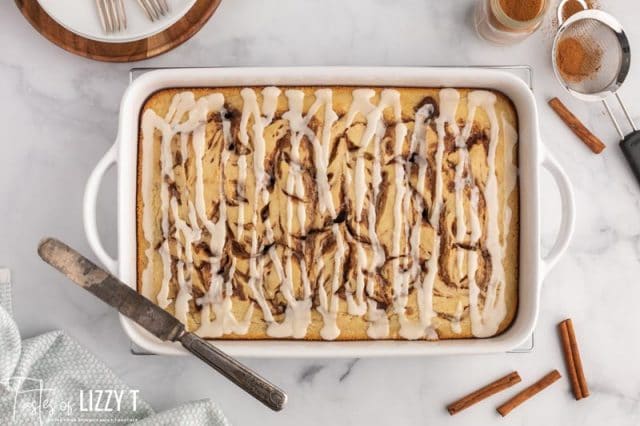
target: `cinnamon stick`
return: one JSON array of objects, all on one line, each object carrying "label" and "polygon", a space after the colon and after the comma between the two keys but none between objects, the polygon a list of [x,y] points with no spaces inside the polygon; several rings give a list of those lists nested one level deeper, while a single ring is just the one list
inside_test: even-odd
[{"label": "cinnamon stick", "polygon": [[579,350],[572,321],[571,319],[566,319],[565,321],[568,333],[571,351],[573,356],[573,360],[575,365],[576,373],[582,396],[584,399],[590,395],[585,377],[581,358]]},{"label": "cinnamon stick", "polygon": [[556,97],[555,97],[548,101],[548,103],[551,107],[562,120],[585,145],[593,152],[597,154],[601,153],[605,149],[606,145],[597,137],[583,125],[581,121]]},{"label": "cinnamon stick", "polygon": [[525,389],[497,408],[497,410],[503,417],[510,413],[514,409],[561,378],[560,374],[557,370],[553,370],[538,381]]},{"label": "cinnamon stick", "polygon": [[570,379],[574,396],[576,400],[580,400],[583,396],[578,379],[576,367],[573,353],[571,349],[571,345],[566,321],[562,321],[558,326],[567,369]]},{"label": "cinnamon stick", "polygon": [[489,384],[476,391],[469,394],[447,406],[447,409],[450,415],[454,415],[463,410],[489,397],[520,382],[522,380],[516,370],[511,373]]}]

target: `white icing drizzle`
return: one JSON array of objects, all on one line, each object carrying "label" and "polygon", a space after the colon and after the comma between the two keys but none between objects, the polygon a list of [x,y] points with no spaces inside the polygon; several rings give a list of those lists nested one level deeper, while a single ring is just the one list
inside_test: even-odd
[{"label": "white icing drizzle", "polygon": [[[469,92],[466,124],[460,132],[455,117],[461,95],[454,88],[439,91],[440,115],[435,121],[437,138],[434,166],[434,192],[428,220],[433,230],[433,248],[424,274],[420,265],[421,220],[408,224],[411,207],[421,216],[424,207],[420,196],[414,197],[407,187],[413,164],[418,165],[416,191],[423,195],[428,167],[427,130],[434,106],[427,102],[417,111],[408,150],[412,161],[401,161],[408,128],[403,124],[399,91],[384,89],[376,106],[371,102],[377,93],[370,89],[355,89],[344,123],[348,130],[359,115],[365,119],[365,126],[356,151],[346,155],[341,172],[347,185],[354,188],[353,214],[359,223],[366,214],[370,256],[360,242],[361,225],[355,226],[355,288],[346,289],[347,313],[356,316],[367,315],[367,335],[375,340],[389,337],[389,315],[377,306],[375,273],[385,264],[386,254],[376,230],[376,208],[382,185],[382,141],[387,130],[383,111],[391,107],[394,115],[393,151],[394,189],[391,252],[391,278],[393,289],[393,309],[400,321],[399,335],[407,339],[438,339],[432,320],[436,315],[433,306],[433,292],[440,254],[440,218],[444,203],[443,163],[447,130],[455,139],[458,161],[455,168],[455,191],[456,243],[463,243],[470,228],[469,244],[477,248],[483,235],[478,208],[481,195],[486,205],[486,248],[493,264],[483,306],[476,277],[479,251],[456,249],[456,264],[460,278],[464,275],[465,259],[469,284],[469,312],[472,334],[480,338],[495,334],[506,314],[504,259],[512,213],[507,202],[517,183],[517,168],[512,160],[518,134],[503,115],[501,127],[495,109],[496,95],[480,90]],[[224,193],[224,169],[230,158],[231,126],[224,108],[224,96],[218,93],[195,99],[194,93],[187,91],[175,95],[164,119],[148,108],[142,118],[142,151],[141,192],[143,204],[142,233],[148,245],[144,253],[147,265],[142,272],[142,293],[166,309],[173,302],[176,317],[187,324],[192,291],[194,248],[203,238],[203,230],[210,235],[210,279],[206,294],[195,302],[201,306],[201,326],[196,332],[204,337],[219,337],[230,333],[247,334],[255,309],[250,302],[242,320],[235,318],[232,299],[237,259],[231,254],[227,280],[221,268],[227,237],[228,207]],[[292,235],[306,236],[307,224],[306,198],[300,148],[304,137],[312,144],[319,213],[335,221],[330,227],[335,244],[331,272],[323,283],[318,283],[318,311],[324,319],[320,334],[324,340],[334,340],[340,335],[337,319],[346,242],[339,226],[328,173],[333,127],[338,121],[331,88],[315,90],[315,100],[304,115],[304,91],[287,89],[288,110],[282,116],[289,123],[291,150],[284,190],[295,197],[287,197],[285,229],[287,236],[283,262],[276,249],[273,228],[268,215],[264,220],[264,241],[258,241],[259,211],[269,204],[268,175],[265,169],[266,144],[265,131],[275,118],[281,90],[275,87],[265,87],[260,104],[253,89],[241,89],[243,104],[238,133],[239,144],[251,149],[254,199],[247,202],[248,154],[238,155],[237,191],[240,197],[235,238],[241,241],[246,228],[251,230],[248,286],[253,300],[260,307],[270,338],[305,338],[311,321],[312,297],[309,266],[304,258],[297,260],[302,288],[299,297],[294,288],[294,260],[292,248],[297,243],[305,254],[305,239],[295,242]],[[207,215],[205,192],[206,123],[211,113],[219,113],[222,118],[219,188],[218,216],[215,222]],[[490,123],[487,181],[479,187],[473,180],[467,144],[478,107],[485,111]],[[190,134],[193,150],[195,172],[193,202],[187,189],[184,210],[170,187],[175,183],[172,143],[178,137],[181,166],[186,166]],[[264,272],[267,255],[281,283],[279,289],[287,304],[282,321],[276,322],[264,292]],[[154,177],[154,132],[160,131],[160,217],[155,217],[151,202]],[[502,228],[495,159],[503,127],[505,201]],[[419,320],[409,320],[406,313],[410,285],[415,285]],[[460,334],[465,305],[459,300],[450,322],[451,332]],[[158,294],[151,294],[156,250],[162,266],[162,278]],[[320,252],[314,259],[313,270],[319,278],[327,265]],[[322,111],[322,128],[317,132],[309,127],[310,121]],[[175,240],[176,272],[173,277],[169,239]],[[465,216],[465,189],[470,193],[468,222]],[[169,297],[171,281],[178,283],[174,301]],[[371,152],[369,188],[365,153]],[[153,233],[159,219],[161,242],[157,243]],[[353,173],[345,164],[354,160]],[[409,240],[403,254],[402,238]],[[245,213],[250,213],[250,224],[245,223]]]},{"label": "white icing drizzle", "polygon": [[[264,130],[273,120],[277,100],[280,90],[274,87],[263,88],[263,106],[266,117],[262,116],[254,90],[246,88],[241,91],[243,106],[238,135],[238,139],[245,147],[249,147],[248,124],[251,117],[253,118],[253,169],[255,180],[254,202],[252,206],[251,223],[251,249],[249,263],[249,279],[248,284],[253,296],[261,309],[266,322],[270,323],[274,321],[272,313],[264,294],[263,282],[264,256],[258,257],[259,250],[256,231],[258,211],[258,203],[264,199],[263,190],[265,186],[266,175],[264,167],[266,144],[264,138]],[[245,194],[246,174],[247,170],[246,155],[240,155],[238,163],[238,192],[243,198]],[[240,240],[244,227],[244,202],[240,202],[238,210],[238,222],[237,233]]]},{"label": "white icing drizzle", "polygon": [[368,317],[369,325],[367,329],[367,336],[373,339],[381,339],[389,337],[389,320],[386,311],[377,307],[377,302],[370,298],[367,299],[368,309]]},{"label": "white icing drizzle", "polygon": [[[191,265],[193,260],[191,247],[194,240],[194,232],[180,217],[178,207],[178,202],[176,198],[172,197],[170,203],[171,207],[171,211],[175,221],[175,240],[180,241],[180,234],[181,232],[185,240],[184,245],[184,261],[180,260],[177,265],[177,277],[179,289],[175,302],[175,316],[181,321],[186,324],[189,310],[188,302],[193,298],[191,294],[190,269],[189,270],[189,282],[185,276],[186,265]],[[181,246],[177,243],[177,249],[176,258],[183,259]]]},{"label": "white icing drizzle", "polygon": [[[456,232],[454,237],[456,242],[463,243],[467,233],[467,228],[464,210],[464,191],[469,179],[464,179],[464,173],[468,166],[468,151],[466,143],[472,128],[473,120],[473,116],[475,112],[475,108],[469,108],[468,116],[461,136],[457,125],[450,126],[451,131],[455,138],[455,144],[458,155],[458,161],[456,165],[454,181],[455,197]],[[457,269],[459,278],[462,279],[464,272],[464,262],[465,250],[458,248],[456,252]],[[449,92],[450,102],[459,103],[459,94],[456,90],[455,92]]]},{"label": "white icing drizzle", "polygon": [[[437,138],[437,145],[435,157],[435,188],[429,220],[434,233],[432,251],[427,263],[427,272],[422,281],[421,285],[417,287],[417,296],[419,311],[419,321],[409,321],[400,317],[401,323],[401,329],[400,334],[407,339],[416,339],[424,337],[431,338],[437,336],[431,326],[431,321],[436,315],[433,309],[433,289],[438,270],[438,262],[440,255],[440,216],[443,205],[443,185],[442,166],[445,146],[446,124],[457,128],[456,119],[456,114],[459,98],[458,92],[454,89],[441,89],[440,94],[440,114],[436,120]],[[420,150],[426,155],[426,137]],[[418,188],[423,188],[423,182],[419,182]]]},{"label": "white icing drizzle", "polygon": [[[205,124],[209,114],[221,111],[223,107],[224,97],[220,94],[209,95],[196,100],[192,92],[183,92],[174,96],[165,119],[160,118],[151,110],[147,110],[143,117],[143,148],[152,151],[153,133],[156,128],[162,132],[161,153],[161,172],[163,177],[161,185],[161,202],[163,242],[159,250],[163,265],[163,279],[157,298],[159,306],[166,307],[170,302],[168,298],[169,284],[172,277],[168,238],[169,222],[169,211],[173,215],[175,226],[174,238],[179,242],[181,233],[185,244],[177,244],[177,271],[178,293],[175,300],[175,316],[186,324],[191,295],[191,278],[193,266],[193,244],[201,239],[202,232],[198,224],[198,218],[211,235],[210,246],[212,257],[208,259],[211,269],[211,281],[206,295],[196,302],[203,305],[201,313],[201,326],[197,332],[207,337],[217,337],[230,332],[245,334],[248,326],[248,320],[238,323],[232,313],[230,287],[223,298],[223,290],[224,278],[219,273],[222,251],[226,238],[226,204],[221,192],[218,221],[214,224],[207,215],[204,198],[203,161],[205,146]],[[184,165],[188,154],[188,133],[191,133],[192,144],[196,159],[195,206],[189,199],[187,203],[188,223],[181,218],[177,199],[169,193],[168,182],[174,181],[173,162],[171,151],[171,142],[176,134],[180,134],[180,151]],[[150,190],[143,185],[143,198],[145,207],[143,211],[143,229],[149,227],[151,220],[145,213],[149,205]],[[210,321],[210,313],[212,304],[216,315],[215,321]],[[143,283],[149,267],[149,263],[143,274]],[[143,167],[143,181],[147,176],[144,165]],[[187,112],[187,120],[180,122]],[[252,307],[246,312],[250,314]]]},{"label": "white icing drizzle", "polygon": [[[314,150],[314,163],[316,167],[316,181],[318,185],[318,207],[321,214],[328,210],[332,220],[337,216],[331,193],[327,172],[329,162],[331,135],[332,128],[338,118],[332,107],[332,89],[320,89],[315,92],[316,101],[324,105],[324,119],[321,140],[307,127],[307,137],[312,141]],[[333,223],[331,230],[336,243],[336,251],[334,257],[333,271],[331,281],[331,291],[329,295],[322,286],[318,289],[320,305],[318,309],[323,318],[323,326],[320,332],[322,338],[326,340],[334,340],[339,336],[340,330],[337,325],[337,314],[339,306],[339,297],[335,294],[341,285],[341,268],[345,254],[345,244],[338,224]],[[318,260],[317,271],[322,271],[324,264],[324,260],[321,255],[316,259]]]},{"label": "white icing drizzle", "polygon": [[[386,89],[381,92],[379,104],[367,116],[367,128],[362,138],[366,141],[371,133],[370,129],[374,128],[373,137],[374,144],[371,177],[373,190],[368,210],[368,231],[373,253],[368,269],[370,271],[377,271],[384,263],[386,259],[385,252],[379,240],[376,230],[377,217],[376,212],[376,207],[379,196],[382,181],[380,157],[381,143],[386,131],[383,114],[385,109],[392,107],[396,123],[395,135],[396,141],[396,147],[402,144],[406,135],[406,126],[402,123],[400,99],[400,95],[398,91],[390,89]],[[375,295],[374,280],[369,277],[367,282],[368,306],[368,320],[370,324],[367,331],[369,338],[381,338],[388,337],[389,331],[389,323],[386,311],[377,308],[377,303],[370,298]],[[361,149],[366,149],[367,141]],[[399,255],[399,243],[398,250]]]},{"label": "white icing drizzle", "polygon": [[[409,273],[406,269],[406,262],[402,267],[404,271],[400,271],[401,240],[402,232],[402,224],[406,223],[404,235],[406,239],[409,235],[408,229],[408,220],[405,219],[403,212],[408,212],[409,205],[408,202],[410,197],[407,196],[407,185],[406,181],[405,166],[398,160],[402,154],[402,148],[408,131],[407,127],[404,123],[397,121],[395,131],[394,157],[395,161],[394,169],[395,175],[395,194],[393,212],[393,219],[392,266],[393,274],[394,310],[400,318],[406,318],[405,310],[408,299],[408,293]],[[396,119],[402,119],[397,112]]]},{"label": "white icing drizzle", "polygon": [[[356,221],[360,222],[368,187],[366,181],[364,154],[372,140],[374,140],[372,175],[373,197],[367,212],[368,231],[373,255],[369,265],[365,250],[357,238],[355,242],[356,252],[356,285],[355,292],[347,294],[347,310],[350,315],[361,316],[367,312],[367,303],[364,296],[365,288],[365,280],[364,269],[373,270],[384,263],[385,257],[375,230],[375,200],[379,191],[380,177],[379,143],[385,131],[382,113],[393,101],[393,90],[384,90],[380,97],[380,101],[377,107],[372,104],[371,100],[375,95],[375,91],[371,89],[355,89],[353,93],[353,100],[347,113],[345,128],[349,128],[359,113],[366,118],[366,126],[358,145],[353,183],[354,187],[354,208]],[[374,281],[368,276],[366,284],[367,294],[372,295],[374,291]],[[347,184],[351,184],[351,173],[346,167]],[[360,226],[356,226],[356,232],[360,237]]]},{"label": "white icing drizzle", "polygon": [[[173,98],[166,116],[163,120],[152,110],[147,110],[143,116],[143,150],[148,154],[143,165],[143,184],[142,195],[145,208],[143,212],[143,233],[149,247],[146,251],[147,265],[142,275],[143,282],[149,282],[152,271],[153,257],[153,220],[149,199],[151,198],[151,184],[153,169],[153,156],[148,153],[153,153],[154,134],[156,130],[160,130],[161,136],[160,156],[161,170],[160,198],[161,202],[161,222],[162,240],[158,250],[162,263],[162,281],[159,293],[155,295],[158,305],[164,308],[170,306],[169,292],[170,282],[172,278],[171,263],[171,257],[169,247],[169,213],[170,197],[168,181],[174,181],[173,160],[171,153],[171,142],[178,130],[178,124],[186,112],[192,110],[195,104],[195,100],[192,92],[182,92]],[[188,304],[188,298],[182,297],[181,302],[186,299]],[[192,119],[190,112],[188,122]]]},{"label": "white icing drizzle", "polygon": [[[170,201],[171,213],[174,218],[175,228],[174,238],[178,243],[180,240],[180,234],[182,234],[184,239],[184,261],[180,260],[177,265],[178,293],[175,300],[175,316],[186,325],[189,311],[189,301],[192,300],[192,291],[193,257],[192,244],[201,238],[201,231],[196,221],[193,227],[189,226],[180,216],[178,204],[178,199],[172,196]],[[180,151],[182,160],[180,165],[184,167],[188,152],[187,146],[189,137],[187,133],[180,133]],[[188,214],[190,223],[194,223],[195,211],[193,204],[189,199],[188,204]],[[183,259],[181,254],[183,249],[180,244],[177,244],[177,259]],[[188,188],[186,194],[188,198],[189,193]]]},{"label": "white icing drizzle", "polygon": [[450,324],[451,328],[451,331],[456,334],[460,334],[462,330],[460,320],[461,322],[461,318],[464,311],[463,305],[461,301],[458,301],[456,306],[456,310],[454,314],[453,318]]},{"label": "white icing drizzle", "polygon": [[[406,318],[405,308],[408,301],[409,289],[409,283],[417,279],[419,271],[419,256],[421,233],[421,225],[419,220],[410,228],[408,220],[405,220],[405,235],[409,235],[409,255],[412,261],[412,266],[401,283],[400,291],[395,293],[394,307],[399,319],[400,325],[400,337],[408,338],[421,335],[421,326],[416,326],[416,323]],[[416,188],[418,192],[423,193],[427,168],[428,164],[426,160],[427,150],[427,129],[431,116],[434,112],[434,107],[430,103],[426,103],[415,112],[413,133],[410,140],[409,157],[415,156],[414,162],[418,163],[418,171]],[[405,191],[403,202],[403,211],[409,213],[411,198],[411,191]],[[411,171],[411,162],[407,161],[405,165],[405,176],[407,181]],[[419,155],[413,156],[419,146]],[[424,206],[419,203],[418,210],[422,210]],[[419,305],[421,299],[417,298]]]},{"label": "white icing drizzle", "polygon": [[241,199],[237,200],[238,204],[237,224],[236,233],[236,238],[241,241],[244,231],[244,203],[245,205],[246,187],[245,189],[246,178],[247,162],[245,154],[241,154],[238,159],[237,165],[238,167],[237,192]]},{"label": "white icing drizzle", "polygon": [[[478,266],[478,254],[477,250],[471,250],[467,255],[468,269],[469,297],[470,316],[472,332],[475,336],[479,331],[481,326],[481,313],[479,307],[479,300],[480,290],[477,284],[476,278],[476,274]],[[471,230],[470,241],[472,245],[478,244],[481,236],[481,226],[478,214],[479,190],[476,186],[471,189],[470,204],[470,220]]]},{"label": "white icing drizzle", "polygon": [[332,232],[336,242],[336,250],[334,258],[334,265],[332,277],[331,291],[330,300],[323,289],[319,289],[320,299],[320,306],[318,310],[321,314],[323,318],[323,327],[321,330],[321,336],[327,340],[333,340],[339,336],[340,331],[337,325],[337,314],[339,306],[339,298],[336,293],[341,285],[341,277],[340,273],[346,250],[344,240],[342,234],[339,229],[339,225],[335,224],[332,227]]},{"label": "white icing drizzle", "polygon": [[[226,227],[226,217],[221,214],[219,220],[214,224],[207,216],[204,199],[203,160],[205,148],[205,124],[209,114],[220,111],[224,102],[224,97],[220,94],[215,94],[203,97],[196,102],[192,92],[187,92],[188,96],[181,100],[177,94],[175,98],[179,99],[176,105],[176,111],[171,124],[175,131],[180,132],[180,146],[183,165],[188,155],[187,142],[187,132],[191,133],[193,150],[196,156],[195,166],[196,170],[195,201],[195,209],[192,201],[188,201],[188,213],[190,226],[180,218],[177,200],[173,196],[170,202],[176,228],[176,240],[179,241],[178,232],[182,234],[185,241],[184,246],[188,278],[184,278],[185,272],[184,263],[179,262],[177,270],[179,290],[175,303],[176,316],[186,324],[189,307],[189,302],[192,298],[191,279],[193,261],[192,252],[192,244],[200,240],[202,232],[198,224],[197,216],[212,236],[210,240],[210,249],[213,255],[209,260],[211,268],[211,279],[209,285],[208,296],[213,301],[217,301],[221,296],[221,283],[223,279],[217,272],[220,264],[225,237],[220,230]],[[201,328],[209,322],[209,317],[201,314]],[[188,120],[183,123],[179,122],[185,112],[189,112]],[[178,253],[178,259],[183,258]],[[198,303],[203,303],[201,298]]]},{"label": "white icing drizzle", "polygon": [[170,196],[167,181],[167,179],[174,180],[173,167],[170,143],[174,133],[168,133],[163,132],[162,136],[161,151],[161,175],[162,179],[160,192],[161,208],[162,215],[161,220],[162,238],[163,240],[159,252],[162,260],[163,270],[163,277],[160,291],[157,297],[158,302],[161,307],[166,308],[170,303],[169,296],[169,285],[172,277],[170,252],[169,245],[169,198]]},{"label": "white icing drizzle", "polygon": [[[286,337],[303,338],[311,321],[311,291],[306,262],[304,258],[299,260],[300,275],[303,283],[303,298],[299,301],[294,294],[293,275],[292,247],[294,243],[291,236],[293,229],[293,213],[294,207],[291,197],[287,197],[286,213],[287,245],[286,251],[285,266],[286,276],[281,285],[281,291],[287,303],[284,320],[280,323],[274,322],[270,323],[267,329],[267,334],[273,337]],[[318,109],[319,101],[315,102],[310,109],[306,118],[302,116],[303,108],[304,92],[297,90],[287,90],[285,94],[289,104],[289,109],[282,117],[288,121],[291,132],[291,161],[286,183],[286,190],[288,194],[294,194],[300,199],[304,199],[305,195],[299,150],[302,139],[308,126],[308,122]],[[296,205],[299,234],[305,236],[306,208],[304,203],[297,201]],[[302,244],[304,253],[304,240]]]},{"label": "white icing drizzle", "polygon": [[[346,116],[345,129],[349,129],[358,114],[363,115],[367,120],[367,127],[360,141],[358,152],[356,152],[355,176],[352,177],[351,171],[345,165],[344,169],[346,181],[348,186],[354,185],[354,206],[356,222],[360,222],[367,187],[365,177],[363,152],[366,148],[376,128],[370,129],[369,113],[375,109],[370,99],[375,96],[375,91],[371,89],[355,89],[352,93],[353,99]],[[367,256],[362,244],[356,239],[354,243],[356,251],[356,288],[346,294],[347,310],[350,315],[361,316],[367,312],[367,305],[364,297],[365,283],[365,276],[363,270],[367,264]],[[356,226],[357,237],[360,237],[360,225]],[[366,137],[369,132],[368,140]]]},{"label": "white icing drizzle", "polygon": [[[224,277],[213,268],[219,268],[221,259],[215,256],[218,252],[221,256],[226,236],[227,206],[223,191],[223,180],[221,177],[219,185],[220,200],[219,205],[219,218],[214,227],[215,236],[217,240],[214,245],[214,237],[209,245],[214,257],[210,261],[212,275],[210,285],[206,295],[196,301],[202,306],[201,315],[201,324],[197,332],[200,336],[213,338],[232,333],[239,334],[246,334],[251,323],[254,307],[250,304],[243,319],[239,322],[232,312],[232,296],[233,291],[232,282],[235,272],[236,258],[232,257],[228,280],[224,282]],[[223,134],[221,159],[219,165],[221,176],[224,176],[224,167],[231,155],[227,145],[230,138],[230,122],[225,118],[226,112],[222,107],[220,111],[222,119]],[[215,317],[212,322],[211,317],[212,310]],[[191,223],[197,223],[194,216]]]},{"label": "white icing drizzle", "polygon": [[510,196],[514,190],[517,183],[518,170],[514,162],[514,156],[513,152],[518,140],[518,135],[515,129],[503,115],[502,118],[502,125],[504,136],[504,166],[505,174],[504,178],[505,190],[505,209],[503,225],[503,243],[506,248],[506,239],[509,232],[512,216],[512,211],[508,202]]},{"label": "white icing drizzle", "polygon": [[154,160],[153,151],[155,124],[157,115],[153,110],[149,109],[143,114],[142,127],[142,142],[141,187],[140,191],[143,202],[142,221],[142,226],[143,236],[146,242],[147,246],[145,250],[146,265],[141,275],[142,285],[141,289],[143,295],[151,300],[155,298],[160,306],[161,302],[153,292],[152,284],[153,282],[154,254],[156,250],[154,244],[153,210],[150,202],[152,194]]},{"label": "white icing drizzle", "polygon": [[[222,119],[222,136],[220,161],[218,165],[221,175],[219,186],[218,220],[215,224],[207,218],[204,199],[203,169],[204,145],[204,127],[199,134],[194,133],[194,151],[197,157],[196,164],[196,207],[198,215],[211,235],[209,248],[213,256],[209,259],[211,272],[211,281],[206,295],[196,301],[202,306],[201,315],[201,324],[196,333],[204,337],[219,337],[225,334],[246,334],[250,325],[254,307],[250,304],[242,320],[238,321],[232,310],[232,299],[233,287],[232,282],[235,272],[236,259],[232,257],[232,262],[228,276],[228,280],[224,281],[224,276],[218,272],[221,266],[223,251],[227,233],[226,223],[228,214],[223,182],[224,170],[230,156],[228,145],[231,138],[230,133],[230,126],[224,107],[224,99],[221,94],[216,100],[215,105],[211,105],[212,110],[219,111]],[[215,318],[211,320],[212,310]]]},{"label": "white icing drizzle", "polygon": [[[489,147],[487,155],[488,175],[484,190],[484,198],[486,205],[487,224],[486,247],[492,260],[491,274],[484,301],[484,306],[480,310],[479,301],[479,290],[475,278],[475,273],[477,269],[477,254],[469,259],[470,315],[473,336],[482,337],[492,336],[498,331],[500,324],[506,315],[505,290],[505,274],[503,262],[503,247],[500,241],[498,189],[495,165],[496,152],[499,141],[499,124],[495,109],[496,96],[492,92],[478,90],[469,93],[469,105],[483,108],[488,116],[490,124],[490,134]],[[477,215],[477,203],[472,209],[472,218]],[[477,243],[478,239],[474,239],[472,230],[472,240]],[[474,196],[472,193],[472,205]]]}]

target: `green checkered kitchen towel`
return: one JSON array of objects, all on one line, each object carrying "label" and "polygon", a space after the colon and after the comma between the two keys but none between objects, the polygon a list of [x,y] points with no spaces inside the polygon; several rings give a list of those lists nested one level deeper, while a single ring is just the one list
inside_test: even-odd
[{"label": "green checkered kitchen towel", "polygon": [[0,269],[0,424],[19,425],[62,423],[86,424],[107,423],[145,425],[230,425],[219,408],[209,400],[196,401],[158,414],[134,391],[125,384],[89,352],[61,331],[54,331],[22,341],[17,327],[12,317],[10,277],[9,269]]}]

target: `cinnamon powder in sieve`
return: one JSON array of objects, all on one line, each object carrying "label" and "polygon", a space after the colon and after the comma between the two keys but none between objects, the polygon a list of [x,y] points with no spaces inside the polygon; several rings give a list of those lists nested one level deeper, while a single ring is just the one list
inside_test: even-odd
[{"label": "cinnamon powder in sieve", "polygon": [[526,22],[524,21],[529,21],[537,17],[543,9],[545,5],[545,0],[500,0],[500,5],[504,13],[509,17],[517,21]]},{"label": "cinnamon powder in sieve", "polygon": [[558,69],[565,80],[572,82],[579,82],[588,78],[599,70],[602,52],[596,48],[587,49],[583,44],[585,42],[573,37],[565,37],[558,43],[556,57],[556,61]]}]

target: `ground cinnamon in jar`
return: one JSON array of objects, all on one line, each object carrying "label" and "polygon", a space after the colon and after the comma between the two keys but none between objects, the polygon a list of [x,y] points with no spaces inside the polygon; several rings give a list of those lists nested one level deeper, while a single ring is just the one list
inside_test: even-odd
[{"label": "ground cinnamon in jar", "polygon": [[515,20],[524,22],[529,21],[537,17],[543,9],[545,5],[545,0],[500,0],[500,6],[505,14],[509,17]]},{"label": "ground cinnamon in jar", "polygon": [[544,17],[548,4],[548,0],[479,0],[476,5],[474,16],[474,24],[479,35],[485,39],[500,44],[506,44],[515,43],[523,40],[538,29]]},{"label": "ground cinnamon in jar", "polygon": [[558,69],[565,80],[572,82],[579,82],[584,80],[596,72],[600,67],[600,61],[602,52],[595,48],[585,48],[584,41],[571,37],[565,37],[557,44],[556,62]]}]

